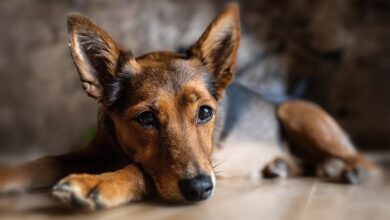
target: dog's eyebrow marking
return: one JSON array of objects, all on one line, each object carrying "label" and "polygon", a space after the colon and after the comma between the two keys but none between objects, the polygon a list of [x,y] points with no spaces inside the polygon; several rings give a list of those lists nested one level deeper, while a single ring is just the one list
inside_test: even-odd
[{"label": "dog's eyebrow marking", "polygon": [[198,101],[200,99],[200,95],[198,93],[194,92],[191,93],[182,95],[184,100],[183,101],[190,103],[194,103]]},{"label": "dog's eyebrow marking", "polygon": [[189,90],[185,91],[181,94],[180,101],[181,104],[195,103],[201,98],[201,94],[193,89],[187,89]]},{"label": "dog's eyebrow marking", "polygon": [[189,100],[193,103],[194,103],[200,99],[200,95],[196,93],[191,93],[193,94],[189,95]]},{"label": "dog's eyebrow marking", "polygon": [[151,108],[156,111],[160,110],[159,109],[159,102],[157,101],[153,101],[151,105],[150,104],[150,108]]}]

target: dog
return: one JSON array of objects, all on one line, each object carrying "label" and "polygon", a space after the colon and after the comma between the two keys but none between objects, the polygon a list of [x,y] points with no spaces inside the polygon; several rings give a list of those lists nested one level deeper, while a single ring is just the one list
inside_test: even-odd
[{"label": "dog", "polygon": [[[237,4],[230,4],[214,19],[201,36],[184,54],[169,52],[154,52],[136,57],[129,51],[122,49],[110,35],[86,17],[75,12],[68,16],[68,27],[70,39],[70,51],[85,93],[98,102],[99,110],[96,136],[85,149],[63,155],[46,157],[15,167],[0,169],[0,192],[22,192],[51,186],[54,195],[73,206],[92,210],[113,207],[130,202],[156,197],[169,201],[193,203],[208,199],[214,192],[216,185],[216,161],[224,161],[218,168],[229,176],[262,176],[266,178],[280,178],[311,175],[347,183],[357,183],[360,179],[361,170],[372,170],[375,166],[359,154],[345,133],[332,117],[317,105],[303,100],[287,100],[276,105],[266,100],[239,84],[233,82],[240,39],[240,25],[239,10]],[[336,171],[327,169],[336,160],[341,167]]]}]

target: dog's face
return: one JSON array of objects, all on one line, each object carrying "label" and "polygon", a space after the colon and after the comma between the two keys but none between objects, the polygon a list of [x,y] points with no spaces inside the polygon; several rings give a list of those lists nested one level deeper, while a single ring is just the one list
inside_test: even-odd
[{"label": "dog's face", "polygon": [[199,39],[188,51],[187,56],[169,52],[159,52],[151,53],[135,58],[130,52],[122,50],[114,40],[105,32],[85,17],[77,14],[69,15],[68,25],[70,36],[70,44],[72,56],[79,72],[83,87],[88,95],[94,98],[101,104],[102,108],[114,123],[117,139],[122,148],[138,163],[142,165],[145,170],[152,178],[158,191],[162,198],[174,201],[198,201],[206,199],[210,196],[215,186],[215,178],[210,157],[212,152],[213,144],[213,135],[217,112],[218,101],[222,96],[227,86],[231,83],[235,69],[240,34],[238,8],[233,4],[224,10],[210,25]]},{"label": "dog's face", "polygon": [[188,60],[179,56],[165,53],[155,53],[136,60],[139,66],[139,73],[125,83],[132,91],[128,94],[123,94],[127,103],[125,109],[118,114],[111,114],[116,126],[116,133],[121,144],[130,154],[134,154],[135,161],[141,163],[153,179],[160,194],[166,199],[176,200],[182,198],[178,183],[183,180],[199,176],[211,191],[215,182],[210,158],[213,142],[212,138],[217,106],[216,100],[209,91],[208,81],[203,74],[198,60]]}]

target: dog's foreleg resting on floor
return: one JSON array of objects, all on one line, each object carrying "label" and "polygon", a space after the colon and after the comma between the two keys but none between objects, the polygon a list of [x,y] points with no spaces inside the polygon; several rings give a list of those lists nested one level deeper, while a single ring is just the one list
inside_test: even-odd
[{"label": "dog's foreleg resting on floor", "polygon": [[53,187],[53,192],[57,197],[74,206],[91,210],[93,210],[112,207],[132,201],[138,201],[142,199],[146,196],[151,193],[151,185],[148,178],[140,168],[135,164],[130,164],[123,168],[115,171],[99,174],[73,174],[63,179]]}]

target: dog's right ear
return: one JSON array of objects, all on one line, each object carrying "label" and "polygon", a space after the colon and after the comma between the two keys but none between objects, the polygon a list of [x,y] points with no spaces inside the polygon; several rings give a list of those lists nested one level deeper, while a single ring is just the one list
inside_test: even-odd
[{"label": "dog's right ear", "polygon": [[121,52],[119,47],[112,37],[86,17],[77,13],[71,13],[68,17],[68,30],[70,37],[70,48],[72,57],[80,75],[80,79],[82,82],[82,86],[88,95],[94,98],[99,102],[103,102],[103,97],[109,92],[107,86],[115,77],[117,73],[116,74],[117,65]]},{"label": "dog's right ear", "polygon": [[197,42],[189,49],[190,56],[199,59],[202,63],[210,77],[213,91],[212,90],[213,95],[217,100],[221,98],[226,88],[233,80],[236,67],[237,54],[240,38],[240,28],[239,9],[237,3],[231,3],[217,16],[207,28]]}]

